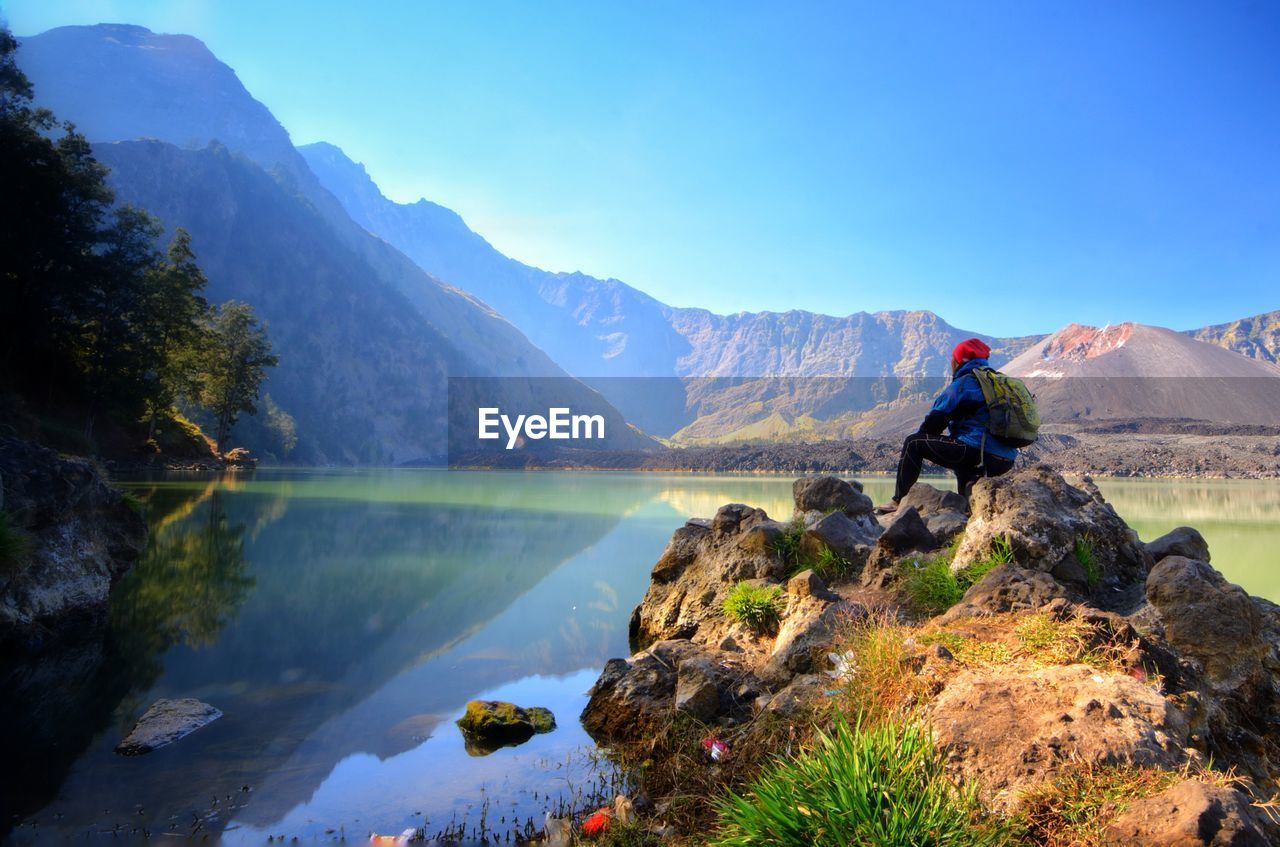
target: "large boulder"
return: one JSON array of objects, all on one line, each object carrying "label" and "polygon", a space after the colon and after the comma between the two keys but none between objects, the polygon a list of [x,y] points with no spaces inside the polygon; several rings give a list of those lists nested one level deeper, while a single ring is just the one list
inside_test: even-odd
[{"label": "large boulder", "polygon": [[[927,483],[917,482],[899,503],[898,513],[910,508],[915,509],[933,535],[936,542],[939,546],[948,544],[965,528],[968,518],[968,501],[955,491],[943,491]],[[883,523],[887,525],[893,522],[895,515],[888,515]]]},{"label": "large boulder", "polygon": [[145,549],[146,527],[142,517],[129,506],[89,460],[62,456],[51,450],[17,439],[0,437],[0,469],[4,508],[20,531],[29,539],[28,551],[0,583],[0,646],[33,653],[52,642],[99,636],[105,622],[109,590]]},{"label": "large boulder", "polygon": [[899,508],[916,508],[923,517],[927,517],[949,511],[954,512],[965,513],[969,507],[967,501],[959,492],[941,490],[927,483],[917,482],[900,501]]},{"label": "large boulder", "polygon": [[918,553],[931,551],[938,546],[937,539],[924,522],[915,507],[900,508],[887,518],[885,530],[878,539],[863,567],[861,583],[864,587],[883,590],[898,580],[904,563],[909,559],[919,559]]},{"label": "large boulder", "polygon": [[644,740],[662,731],[678,708],[705,723],[719,719],[738,720],[750,715],[755,700],[765,689],[750,671],[743,667],[741,655],[706,650],[686,640],[658,641],[629,659],[611,659],[589,693],[589,701],[581,716],[582,725],[595,740],[602,742]]},{"label": "large boulder", "polygon": [[776,542],[789,527],[770,519],[764,511],[737,504],[721,507],[708,526],[689,523],[677,530],[653,569],[649,588],[630,618],[630,634],[633,646],[641,648],[660,640],[691,638],[706,646],[716,645],[727,635],[736,635],[737,626],[724,615],[721,606],[727,594],[738,582],[752,580],[777,583],[786,578],[789,566],[775,550]]},{"label": "large boulder", "polygon": [[868,514],[851,517],[839,511],[817,516],[807,527],[801,542],[801,551],[805,556],[816,557],[824,546],[850,562],[855,571],[865,562],[882,531],[880,525]]},{"label": "large boulder", "polygon": [[862,485],[856,481],[850,482],[831,476],[818,476],[798,478],[793,484],[793,496],[796,513],[803,514],[811,512],[826,513],[838,511],[852,517],[870,514],[874,507],[870,498],[862,492]]},{"label": "large boulder", "polygon": [[1274,842],[1275,828],[1254,811],[1248,798],[1239,791],[1188,779],[1158,794],[1136,801],[1105,830],[1103,842],[1108,847],[1266,847]]},{"label": "large boulder", "polygon": [[1048,574],[1026,569],[1010,563],[996,566],[966,591],[960,602],[945,613],[940,620],[943,624],[966,617],[1035,610],[1039,609],[1053,600],[1068,596],[1064,587]]},{"label": "large boulder", "polygon": [[926,552],[935,548],[937,544],[933,534],[929,529],[914,506],[903,509],[900,505],[893,519],[878,540],[878,544],[896,555],[914,551]]},{"label": "large boulder", "polygon": [[1151,558],[1135,533],[1125,524],[1090,482],[1082,489],[1070,485],[1056,471],[1043,464],[976,482],[970,500],[971,517],[954,561],[957,569],[989,556],[1002,540],[1009,543],[1016,563],[1023,568],[1050,573],[1075,560],[1077,542],[1088,547],[1100,584],[1113,588],[1140,582],[1151,568]]},{"label": "large boulder", "polygon": [[1261,674],[1263,661],[1272,648],[1263,635],[1263,619],[1256,604],[1242,588],[1228,582],[1220,573],[1205,562],[1174,555],[1165,557],[1151,570],[1146,587],[1147,599],[1157,612],[1164,638],[1179,652],[1200,664],[1209,683],[1218,689],[1235,690]]},{"label": "large boulder", "polygon": [[131,731],[115,748],[115,752],[127,756],[143,755],[172,743],[221,717],[221,711],[208,704],[192,698],[158,700],[140,717]]},{"label": "large boulder", "polygon": [[1015,675],[1000,667],[964,671],[952,678],[934,702],[931,712],[936,741],[948,756],[948,767],[955,775],[975,780],[995,806],[1008,810],[1017,807],[1019,790],[1050,779],[1065,769],[1083,764],[1127,764],[1171,768],[1183,762],[1188,730],[1186,721],[1157,690],[1126,675],[1104,673],[1085,665],[1047,667]]},{"label": "large boulder", "polygon": [[1145,548],[1155,563],[1169,556],[1180,556],[1205,562],[1211,562],[1209,546],[1199,531],[1191,527],[1181,526],[1146,544]]}]

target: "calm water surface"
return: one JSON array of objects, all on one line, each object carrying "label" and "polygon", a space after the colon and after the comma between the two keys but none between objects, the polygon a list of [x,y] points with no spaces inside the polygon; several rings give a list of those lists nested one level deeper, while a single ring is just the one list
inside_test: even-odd
[{"label": "calm water surface", "polygon": [[[791,513],[790,477],[671,476],[592,473],[472,473],[433,471],[261,471],[250,478],[137,484],[153,529],[150,549],[113,596],[111,640],[99,674],[74,690],[56,690],[42,731],[59,742],[42,746],[16,801],[27,820],[9,835],[12,844],[44,843],[49,840],[133,842],[141,833],[207,836],[231,844],[260,844],[273,835],[320,843],[423,826],[428,830],[515,832],[556,805],[581,802],[609,775],[592,761],[590,742],[576,720],[604,660],[627,654],[626,620],[671,532],[688,516],[709,516],[724,502],[748,502],[784,519]],[[1253,593],[1280,601],[1280,483],[1103,481],[1102,491],[1145,540],[1183,523],[1197,526],[1210,542],[1215,566]],[[474,697],[551,707],[559,724],[554,732],[483,757],[469,755],[453,722]],[[134,759],[111,751],[149,704],[162,697],[196,697],[221,708],[225,717],[168,748]],[[892,483],[879,477],[864,482],[877,502],[888,497]]]}]

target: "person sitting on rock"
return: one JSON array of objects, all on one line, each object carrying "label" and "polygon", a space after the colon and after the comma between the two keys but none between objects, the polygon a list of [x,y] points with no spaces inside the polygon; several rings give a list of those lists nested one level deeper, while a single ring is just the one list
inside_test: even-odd
[{"label": "person sitting on rock", "polygon": [[[979,339],[971,338],[960,343],[954,348],[951,362],[952,380],[940,394],[918,430],[905,439],[897,472],[895,491],[891,502],[877,508],[876,514],[888,514],[896,511],[899,503],[919,478],[924,460],[956,472],[958,492],[967,497],[973,482],[984,476],[1000,476],[1012,468],[1018,452],[1017,448],[987,431],[989,415],[985,399],[973,370],[988,367],[989,346]],[[950,435],[942,434],[949,427]]]}]

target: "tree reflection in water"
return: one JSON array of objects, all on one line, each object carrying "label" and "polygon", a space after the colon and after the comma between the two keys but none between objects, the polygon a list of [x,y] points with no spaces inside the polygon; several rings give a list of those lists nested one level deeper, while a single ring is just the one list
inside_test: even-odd
[{"label": "tree reflection in water", "polygon": [[152,520],[152,532],[146,552],[112,597],[111,628],[121,657],[140,685],[149,685],[159,673],[158,658],[174,644],[198,647],[210,644],[247,597],[254,584],[244,554],[245,525],[230,523],[225,512],[222,486],[215,481],[192,501],[167,503],[169,490],[153,491],[148,499],[154,508],[173,510],[159,513]]},{"label": "tree reflection in water", "polygon": [[243,554],[244,527],[228,520],[223,507],[220,482],[215,480],[202,489],[185,486],[143,488],[136,492],[146,501],[150,535],[146,552],[113,591],[108,626],[76,642],[58,644],[35,656],[7,657],[1,674],[5,696],[0,699],[0,747],[6,751],[6,765],[0,777],[0,839],[16,820],[46,805],[55,795],[70,767],[127,702],[147,691],[161,674],[160,656],[175,644],[199,645],[211,643],[248,594],[253,584]]}]

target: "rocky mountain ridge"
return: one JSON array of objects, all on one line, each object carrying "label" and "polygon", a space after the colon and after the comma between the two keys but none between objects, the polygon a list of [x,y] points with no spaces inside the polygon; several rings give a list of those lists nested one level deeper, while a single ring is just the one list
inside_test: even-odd
[{"label": "rocky mountain ridge", "polygon": [[[583,379],[642,430],[686,444],[895,436],[915,423],[919,404],[943,380],[952,345],[976,333],[952,327],[931,311],[860,313],[839,317],[806,312],[717,314],[708,310],[670,307],[617,280],[542,271],[502,255],[451,211],[425,200],[401,205],[386,198],[364,169],[332,145],[321,143],[295,149],[284,128],[199,41],[186,36],[155,35],[138,26],[65,27],[25,40],[20,57],[43,101],[78,121],[91,138],[110,142],[150,136],[182,148],[203,147],[213,138],[274,174],[287,191],[312,206],[339,243],[357,255],[363,271],[399,293],[419,313],[428,347],[451,347],[449,366],[427,365],[420,370],[481,375],[540,376],[572,374]],[[404,426],[388,420],[377,422],[372,445],[331,443],[309,455],[311,461],[431,461],[419,437],[393,431]],[[1183,334],[1264,359],[1274,353],[1274,314]],[[1190,415],[1164,405],[1133,410],[1132,416],[1199,418],[1201,411],[1231,410],[1227,423],[1247,423],[1247,416],[1212,397]],[[999,367],[1044,341],[1044,337],[1004,338],[982,336],[993,348],[993,363]],[[378,383],[353,375],[345,383],[368,382],[370,397],[351,407],[403,406],[404,397],[390,397]],[[1088,407],[1106,406],[1110,418],[1125,418],[1124,403],[1092,400]],[[1210,370],[1236,366],[1196,346]],[[368,336],[371,330],[349,327],[348,336]],[[260,292],[240,286],[250,303]],[[130,187],[117,180],[123,196],[132,197]],[[276,399],[290,390],[270,386]]]},{"label": "rocky mountain ridge", "polygon": [[516,385],[523,379],[556,378],[563,400],[614,418],[610,431],[619,442],[642,448],[647,440],[630,430],[604,399],[573,380],[508,321],[469,294],[441,282],[355,222],[319,182],[293,146],[286,131],[201,42],[187,36],[156,35],[139,26],[63,27],[22,41],[17,60],[35,86],[36,100],[72,122],[97,146],[94,152],[113,170],[110,181],[120,201],[138,204],[158,215],[169,229],[180,225],[192,232],[194,248],[210,279],[208,295],[215,300],[233,296],[257,307],[283,341],[277,348],[285,364],[263,386],[302,426],[297,461],[367,464],[444,461],[446,450],[445,403],[448,377],[511,377],[517,394],[538,394],[537,389]]}]

